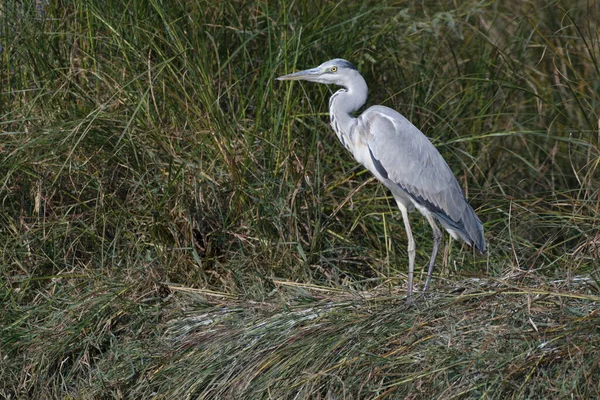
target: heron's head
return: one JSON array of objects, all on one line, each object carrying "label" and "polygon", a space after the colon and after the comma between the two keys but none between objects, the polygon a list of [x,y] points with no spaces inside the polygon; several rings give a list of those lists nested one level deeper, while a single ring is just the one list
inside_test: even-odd
[{"label": "heron's head", "polygon": [[343,59],[333,59],[322,64],[317,67],[278,77],[277,80],[302,80],[328,84],[334,84],[347,87],[359,73],[356,67],[351,63]]}]

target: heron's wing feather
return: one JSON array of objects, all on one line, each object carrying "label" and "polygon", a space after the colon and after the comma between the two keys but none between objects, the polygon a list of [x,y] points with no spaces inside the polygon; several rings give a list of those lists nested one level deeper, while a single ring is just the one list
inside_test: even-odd
[{"label": "heron's wing feather", "polygon": [[425,206],[440,217],[448,217],[456,223],[460,223],[466,213],[474,213],[466,201],[462,191],[453,173],[438,151],[423,133],[400,114],[388,107],[376,106],[368,109],[361,117],[362,123],[367,131],[367,142],[373,163],[380,173],[391,182],[384,182],[388,185],[392,182],[397,185],[421,204]]}]

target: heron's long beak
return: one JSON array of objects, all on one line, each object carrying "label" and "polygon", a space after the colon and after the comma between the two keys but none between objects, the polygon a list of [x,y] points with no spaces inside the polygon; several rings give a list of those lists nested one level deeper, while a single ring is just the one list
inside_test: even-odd
[{"label": "heron's long beak", "polygon": [[313,68],[282,76],[276,78],[276,80],[300,80],[315,81],[322,73],[321,69],[317,68]]}]

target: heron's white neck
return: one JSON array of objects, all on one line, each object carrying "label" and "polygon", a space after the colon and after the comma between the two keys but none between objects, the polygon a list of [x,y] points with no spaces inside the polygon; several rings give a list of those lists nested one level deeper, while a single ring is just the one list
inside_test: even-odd
[{"label": "heron's white neck", "polygon": [[341,89],[332,95],[329,102],[329,108],[332,126],[340,141],[347,147],[348,137],[343,137],[351,134],[353,125],[356,123],[356,119],[350,114],[359,109],[365,104],[368,93],[368,88],[364,79],[357,71],[350,81],[339,84],[346,89]]}]

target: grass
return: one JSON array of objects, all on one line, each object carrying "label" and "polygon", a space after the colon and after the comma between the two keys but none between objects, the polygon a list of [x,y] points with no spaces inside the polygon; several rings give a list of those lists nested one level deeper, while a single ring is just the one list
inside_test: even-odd
[{"label": "grass", "polygon": [[[212,2],[22,2],[6,0],[0,8],[0,152],[0,396],[7,398],[533,398],[599,398],[600,298],[599,168],[600,155],[600,6],[588,1],[392,2],[327,1],[318,3]],[[281,84],[274,77],[336,57],[348,58],[359,67],[370,87],[369,105],[384,104],[399,110],[426,134],[446,158],[485,226],[489,250],[483,258],[445,236],[432,291],[409,309],[404,302],[407,260],[404,230],[389,193],[344,151],[328,126],[327,103],[331,88],[308,84]],[[430,228],[416,215],[412,220],[419,266],[425,264],[431,249]]]}]

